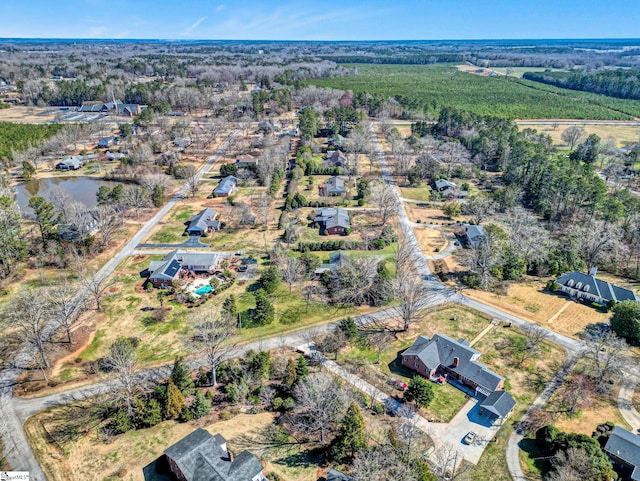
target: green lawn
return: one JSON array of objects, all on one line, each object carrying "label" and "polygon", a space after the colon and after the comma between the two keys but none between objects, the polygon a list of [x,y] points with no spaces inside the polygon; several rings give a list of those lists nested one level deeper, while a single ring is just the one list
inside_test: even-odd
[{"label": "green lawn", "polygon": [[609,120],[617,119],[626,120],[640,115],[640,101],[626,100],[554,87],[517,78],[485,77],[458,71],[455,65],[448,64],[422,65],[392,65],[352,64],[357,70],[358,74],[332,78],[307,80],[305,84],[377,94],[385,98],[394,97],[409,111],[427,112],[436,117],[442,107],[447,106],[479,114],[512,119],[537,118],[543,119],[550,118],[598,119]]},{"label": "green lawn", "polygon": [[434,398],[426,409],[428,418],[429,414],[435,419],[444,422],[448,422],[457,414],[467,401],[465,393],[449,384],[440,384],[432,383],[434,394]]},{"label": "green lawn", "polygon": [[184,228],[180,229],[173,225],[163,225],[159,230],[155,232],[151,238],[146,241],[148,243],[181,243],[186,241],[186,237],[182,236],[184,232]]}]

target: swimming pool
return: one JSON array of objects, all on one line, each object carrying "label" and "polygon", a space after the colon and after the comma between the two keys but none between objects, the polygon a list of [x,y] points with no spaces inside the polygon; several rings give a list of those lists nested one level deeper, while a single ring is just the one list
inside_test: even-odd
[{"label": "swimming pool", "polygon": [[207,285],[205,285],[194,291],[194,293],[200,296],[209,293],[213,291],[213,289],[211,286]]}]

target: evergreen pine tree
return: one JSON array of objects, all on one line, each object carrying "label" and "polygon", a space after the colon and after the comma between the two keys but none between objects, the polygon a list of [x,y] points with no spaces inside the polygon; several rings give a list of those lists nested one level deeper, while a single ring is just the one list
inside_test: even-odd
[{"label": "evergreen pine tree", "polygon": [[144,427],[150,427],[154,426],[158,424],[162,421],[162,410],[160,405],[156,399],[150,399],[145,408],[144,413],[142,417],[142,422]]},{"label": "evergreen pine tree", "polygon": [[171,376],[173,383],[180,391],[184,395],[189,395],[193,392],[195,385],[188,369],[182,357],[178,356],[175,360]]},{"label": "evergreen pine tree", "polygon": [[259,289],[254,294],[256,302],[256,306],[253,315],[253,321],[259,325],[264,325],[271,324],[275,318],[275,310],[273,305],[271,302],[267,293],[264,289]]},{"label": "evergreen pine tree", "polygon": [[170,378],[167,385],[166,396],[166,402],[164,411],[166,419],[174,419],[179,417],[184,407],[185,403],[184,397],[178,388]]},{"label": "evergreen pine tree", "polygon": [[359,408],[355,402],[352,402],[348,409],[343,421],[335,443],[332,449],[333,455],[337,460],[341,460],[348,456],[352,457],[360,450],[367,447],[364,419]]},{"label": "evergreen pine tree", "polygon": [[231,294],[223,301],[222,310],[222,316],[228,321],[235,321],[237,317],[237,312],[238,314],[235,295]]},{"label": "evergreen pine tree", "polygon": [[296,366],[297,381],[300,381],[305,378],[309,375],[309,370],[306,359],[304,356],[300,356],[297,361]]},{"label": "evergreen pine tree", "polygon": [[434,397],[433,390],[431,383],[425,379],[419,376],[415,376],[410,381],[404,395],[405,399],[410,402],[414,402],[421,407],[427,407],[433,398]]},{"label": "evergreen pine tree", "polygon": [[288,387],[288,388],[292,388],[296,382],[297,378],[297,374],[296,363],[293,358],[289,358],[287,362],[286,372],[284,380],[284,385]]},{"label": "evergreen pine tree", "polygon": [[193,414],[193,418],[196,419],[200,418],[208,414],[210,410],[211,405],[207,399],[197,390],[195,398],[191,406],[191,410]]}]

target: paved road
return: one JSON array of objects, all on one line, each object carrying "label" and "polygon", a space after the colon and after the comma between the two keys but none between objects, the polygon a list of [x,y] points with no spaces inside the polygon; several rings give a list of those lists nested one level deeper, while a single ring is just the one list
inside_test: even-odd
[{"label": "paved road", "polygon": [[[571,355],[568,358],[540,395],[535,400],[523,417],[522,421],[526,420],[526,418],[533,410],[542,408],[549,400],[553,394],[562,384],[565,378],[569,375],[579,358],[579,355]],[[514,481],[528,481],[522,470],[519,457],[520,443],[523,439],[523,435],[515,430],[510,437],[507,447],[506,458],[509,470]]]},{"label": "paved road", "polygon": [[[18,353],[11,364],[0,372],[0,437],[5,444],[6,458],[14,470],[31,472],[31,480],[42,481],[46,479],[28,443],[22,428],[22,424],[13,409],[13,387],[24,368],[30,365],[36,352],[34,345],[26,345]],[[100,280],[107,278],[123,260],[132,254],[136,246],[149,234],[151,230],[187,193],[189,189],[188,182],[129,240],[129,242],[95,274],[95,278]],[[238,134],[236,129],[227,139],[202,166],[196,175],[197,181],[207,172]],[[48,340],[60,327],[60,321],[53,320],[45,327],[43,337]],[[86,289],[80,289],[74,301],[78,308],[88,296]]]},{"label": "paved road", "polygon": [[632,400],[636,385],[632,382],[626,382],[621,385],[618,397],[617,404],[622,417],[627,421],[631,427],[633,432],[637,432],[640,431],[640,414],[634,406]]}]

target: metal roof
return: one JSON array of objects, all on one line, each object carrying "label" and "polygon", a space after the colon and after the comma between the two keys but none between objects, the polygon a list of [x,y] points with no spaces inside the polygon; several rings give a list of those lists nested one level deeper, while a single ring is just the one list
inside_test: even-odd
[{"label": "metal roof", "polygon": [[237,184],[238,180],[235,176],[228,176],[223,179],[219,183],[214,190],[214,194],[229,194]]}]

